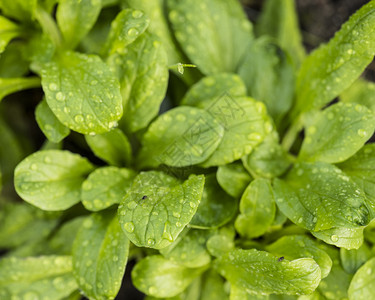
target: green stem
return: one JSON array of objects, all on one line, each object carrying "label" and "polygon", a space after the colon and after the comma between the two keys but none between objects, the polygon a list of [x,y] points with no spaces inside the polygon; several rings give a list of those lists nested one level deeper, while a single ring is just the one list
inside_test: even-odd
[{"label": "green stem", "polygon": [[36,18],[40,24],[44,32],[49,36],[51,40],[57,48],[61,48],[62,46],[62,37],[57,25],[55,21],[51,15],[42,7],[38,6],[35,14]]},{"label": "green stem", "polygon": [[290,149],[293,145],[297,137],[299,132],[302,130],[303,126],[302,119],[302,114],[295,119],[284,136],[281,145],[282,143],[282,147],[287,151],[291,150]]}]

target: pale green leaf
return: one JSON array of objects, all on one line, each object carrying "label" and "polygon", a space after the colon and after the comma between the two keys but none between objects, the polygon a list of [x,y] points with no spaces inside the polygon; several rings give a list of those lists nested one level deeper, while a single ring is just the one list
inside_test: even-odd
[{"label": "pale green leaf", "polygon": [[129,238],[131,242],[140,247],[149,247],[157,249],[161,249],[171,244],[190,221],[196,212],[202,196],[205,177],[201,175],[192,175],[183,183],[173,177],[157,171],[151,171],[149,172],[142,172],[135,178],[132,186],[120,204],[118,213],[121,226]]},{"label": "pale green leaf", "polygon": [[334,163],[344,161],[357,152],[374,133],[375,125],[375,117],[371,111],[365,107],[359,104],[347,103],[338,103],[329,107],[322,112],[317,113],[306,129],[305,136],[299,155],[299,159],[307,161],[320,161]]},{"label": "pale green leaf", "polygon": [[93,167],[88,160],[78,155],[67,151],[53,150],[45,150],[36,152],[24,159],[15,169],[15,187],[18,194],[26,201],[42,209],[47,210],[55,211],[67,209],[80,201],[80,189],[85,176],[92,171]]},{"label": "pale green leaf", "polygon": [[120,289],[122,280],[127,262],[129,249],[129,242],[126,236],[121,229],[117,216],[110,211],[93,214],[83,222],[82,226],[77,235],[73,247],[73,272],[81,290],[91,299],[114,299]]},{"label": "pale green leaf", "polygon": [[337,247],[342,247],[349,250],[352,249],[358,249],[363,243],[363,233],[364,227],[354,228],[347,228],[333,227],[333,228],[325,230],[315,232],[313,231],[311,232],[314,236],[328,244],[334,245]]},{"label": "pale green leaf", "polygon": [[321,279],[321,274],[320,269],[316,262],[310,258],[303,258],[290,261],[287,260],[279,261],[277,257],[263,251],[254,250],[246,250],[236,249],[220,257],[215,261],[214,266],[219,272],[224,277],[233,285],[246,291],[261,294],[272,294],[270,293],[291,295],[302,294],[310,294],[316,289]]},{"label": "pale green leaf", "polygon": [[240,162],[235,162],[230,164],[219,166],[216,175],[217,180],[222,189],[229,195],[236,198],[242,197],[241,196],[252,179],[249,174]]},{"label": "pale green leaf", "polygon": [[37,5],[37,0],[16,0],[12,1],[6,0],[0,0],[0,7],[4,15],[14,18],[21,21],[22,22],[27,22],[31,20],[34,15]]},{"label": "pale green leaf", "polygon": [[344,248],[340,248],[340,258],[342,266],[345,271],[350,274],[354,274],[361,266],[373,256],[369,247],[367,243],[363,243],[361,247],[357,249],[348,250]]},{"label": "pale green leaf", "polygon": [[253,37],[252,32],[252,25],[248,20],[240,4],[237,0],[210,0],[203,2],[199,0],[187,0],[179,1],[171,0],[167,2],[169,12],[168,16],[174,30],[174,34],[184,51],[190,59],[204,74],[208,75],[223,72],[235,72],[248,46],[251,42]]},{"label": "pale green leaf", "polygon": [[205,184],[201,201],[201,203],[196,213],[190,222],[189,226],[197,228],[202,228],[206,229],[211,228],[216,228],[221,226],[227,223],[232,219],[235,214],[237,210],[237,201],[228,195],[222,190],[217,182],[215,174],[211,174],[206,176]]},{"label": "pale green leaf", "polygon": [[130,164],[132,153],[131,145],[124,133],[119,129],[116,128],[106,133],[95,135],[86,135],[85,137],[86,141],[95,155],[108,163],[108,164],[120,167],[127,166]]},{"label": "pale green leaf", "polygon": [[205,270],[202,268],[191,269],[168,260],[158,255],[154,255],[152,256],[148,256],[137,263],[132,272],[132,281],[136,288],[148,295],[159,298],[168,297],[173,297],[179,294],[198,276]]},{"label": "pale green leaf", "polygon": [[348,292],[349,298],[351,300],[365,300],[372,299],[374,294],[375,284],[375,271],[374,273],[375,265],[375,258],[372,258],[365,263],[357,272],[354,276],[350,284]]},{"label": "pale green leaf", "polygon": [[117,125],[117,121],[122,117],[122,101],[120,93],[119,83],[106,64],[104,64],[98,56],[92,55],[82,54],[74,52],[63,52],[52,61],[46,64],[41,72],[43,89],[45,93],[47,102],[49,106],[61,123],[73,130],[77,131],[84,134],[96,134],[106,132]]},{"label": "pale green leaf", "polygon": [[375,83],[361,79],[356,80],[353,84],[340,95],[340,100],[343,102],[353,102],[358,103],[365,106],[370,109],[375,114]]},{"label": "pale green leaf", "polygon": [[297,93],[297,101],[294,109],[295,113],[308,111],[312,109],[319,109],[339,95],[344,90],[350,86],[360,75],[366,67],[373,59],[375,52],[375,1],[372,0],[355,13],[350,18],[327,44],[321,46],[307,57],[304,61],[299,72],[296,91]]},{"label": "pale green leaf", "polygon": [[357,186],[354,182],[339,169],[327,163],[297,163],[287,174],[282,180],[276,178],[274,181],[274,190],[276,202],[280,210],[293,222],[303,228],[315,231],[330,229],[334,227],[341,227],[354,229],[368,224],[372,217],[370,208],[368,207],[364,193]]},{"label": "pale green leaf", "polygon": [[53,113],[44,99],[38,105],[35,110],[35,118],[37,122],[39,127],[50,142],[58,143],[64,139],[64,138],[70,134],[70,130],[59,121]]},{"label": "pale green leaf", "polygon": [[102,210],[112,205],[120,202],[132,185],[132,181],[135,176],[135,172],[129,169],[112,167],[105,167],[97,169],[89,175],[87,179],[82,183],[81,196],[82,202],[86,209],[93,211],[97,211]]},{"label": "pale green leaf", "polygon": [[74,291],[78,288],[77,284],[72,274],[72,260],[70,256],[41,256],[35,257],[19,258],[11,257],[0,259],[0,289],[6,287],[13,299],[35,299],[46,298],[59,300],[70,295]]},{"label": "pale green leaf", "polygon": [[117,76],[120,82],[121,89],[126,115],[122,121],[127,128],[133,132],[147,127],[151,120],[157,116],[161,104],[165,96],[168,83],[168,75],[167,57],[162,44],[151,34],[145,33],[125,49],[123,54],[116,54],[109,57],[108,62],[109,66]]},{"label": "pale green leaf", "polygon": [[263,235],[272,224],[275,216],[276,207],[272,187],[269,180],[258,178],[251,182],[243,194],[240,201],[240,213],[237,217],[235,223],[235,227],[238,233],[242,236],[251,239]]},{"label": "pale green leaf", "polygon": [[22,90],[41,87],[40,86],[40,79],[37,77],[29,77],[25,78],[0,78],[0,103],[2,99],[8,95],[15,93]]},{"label": "pale green leaf", "polygon": [[214,257],[219,257],[228,252],[234,249],[235,245],[234,244],[235,231],[225,227],[222,227],[218,233],[210,237],[206,243],[207,249],[211,255],[216,256]]},{"label": "pale green leaf", "polygon": [[204,161],[213,153],[220,143],[224,134],[224,128],[207,112],[201,109],[181,106],[168,111],[160,116],[152,123],[143,137],[142,142],[142,147],[138,156],[137,160],[141,166],[156,166],[162,164],[178,167],[188,166],[200,163]]},{"label": "pale green leaf", "polygon": [[67,46],[72,49],[76,47],[82,38],[88,33],[95,23],[98,17],[102,7],[101,0],[82,0],[78,1],[74,0],[59,0],[59,4],[57,8],[56,15],[57,22]]},{"label": "pale green leaf", "polygon": [[[4,52],[5,49],[10,41],[15,38],[21,35],[22,32],[18,25],[14,23],[6,18],[2,16],[0,16],[0,53]],[[1,8],[1,3],[0,6]]]},{"label": "pale green leaf", "polygon": [[311,239],[306,236],[300,235],[288,235],[290,236],[285,236],[277,240],[277,241],[266,247],[266,250],[278,256],[283,257],[288,260],[291,260],[304,257],[309,258],[313,258],[319,266],[321,270],[321,278],[327,277],[331,269],[332,265],[332,261],[329,255],[321,249],[319,247],[318,243]]},{"label": "pale green leaf", "polygon": [[118,53],[126,54],[127,52],[126,47],[130,44],[134,42],[139,36],[143,34],[149,25],[150,21],[148,17],[140,10],[125,9],[120,12],[112,22],[110,31],[108,36],[107,41],[104,47],[103,53],[110,55],[117,52]]}]

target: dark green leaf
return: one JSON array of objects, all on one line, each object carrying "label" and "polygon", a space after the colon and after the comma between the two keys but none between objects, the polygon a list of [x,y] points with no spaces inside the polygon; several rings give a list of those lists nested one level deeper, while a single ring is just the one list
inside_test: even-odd
[{"label": "dark green leaf", "polygon": [[361,266],[373,256],[369,247],[367,243],[363,243],[361,247],[357,249],[349,250],[348,250],[344,248],[340,248],[340,257],[342,266],[345,271],[350,274],[354,274]]},{"label": "dark green leaf", "polygon": [[212,269],[203,274],[202,279],[202,283],[200,299],[202,300],[206,299],[225,300],[229,300],[229,298],[225,290],[223,278],[213,270]]},{"label": "dark green leaf", "polygon": [[25,49],[25,44],[20,41],[18,42],[13,42],[9,45],[7,47],[0,57],[0,78],[15,78],[24,76],[28,71],[29,63],[23,56],[23,52]]},{"label": "dark green leaf", "polygon": [[40,79],[37,77],[30,77],[26,78],[0,78],[0,102],[6,96],[22,90],[40,87]]}]

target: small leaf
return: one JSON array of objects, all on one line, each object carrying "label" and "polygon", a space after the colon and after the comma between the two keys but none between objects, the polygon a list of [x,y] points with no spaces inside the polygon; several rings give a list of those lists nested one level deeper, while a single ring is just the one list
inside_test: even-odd
[{"label": "small leaf", "polygon": [[102,210],[114,204],[119,203],[126,194],[129,188],[131,187],[133,178],[135,177],[135,173],[130,169],[111,167],[105,167],[97,169],[89,175],[87,179],[82,183],[81,196],[82,202],[86,209],[93,211],[97,211]]},{"label": "small leaf", "polygon": [[343,102],[349,102],[349,103],[353,102],[358,103],[365,106],[369,109],[375,114],[375,83],[359,78],[347,89],[340,95],[340,100]]},{"label": "small leaf", "polygon": [[355,228],[347,228],[333,227],[333,228],[316,232],[312,231],[311,233],[317,238],[323,241],[328,244],[334,245],[337,247],[342,247],[349,250],[354,249],[358,249],[363,243],[363,227]]},{"label": "small leaf", "polygon": [[155,118],[158,114],[160,106],[165,96],[168,84],[168,72],[167,57],[163,46],[157,38],[149,33],[145,33],[134,42],[128,46],[122,55],[116,54],[109,57],[108,62],[109,66],[117,76],[120,82],[121,89],[125,110],[128,114],[122,121],[127,128],[134,132],[147,127],[151,120]]},{"label": "small leaf", "polygon": [[85,137],[86,141],[96,156],[102,159],[108,163],[108,164],[120,167],[127,166],[129,165],[131,160],[132,152],[131,146],[128,139],[120,129],[116,128],[106,133],[95,135],[86,135]]},{"label": "small leaf", "polygon": [[83,37],[88,33],[95,23],[98,17],[102,7],[101,0],[82,0],[78,1],[74,0],[60,0],[57,9],[56,16],[57,22],[62,33],[66,44],[70,49],[74,49],[78,44]]},{"label": "small leaf", "polygon": [[52,142],[57,143],[64,139],[64,138],[70,134],[70,130],[59,121],[53,113],[45,100],[42,100],[36,108],[35,113],[35,117],[39,127],[47,138],[49,140]]},{"label": "small leaf", "polygon": [[70,256],[45,256],[21,258],[11,257],[0,259],[0,290],[6,286],[11,298],[28,299],[48,298],[53,299],[62,299],[68,296],[78,288],[77,284],[72,274],[72,260]]},{"label": "small leaf", "polygon": [[310,123],[305,132],[305,137],[299,155],[299,159],[307,161],[320,161],[332,163],[342,162],[357,152],[372,135],[375,128],[375,117],[372,112],[362,105],[349,103],[338,103],[329,107],[315,116],[314,120]]},{"label": "small leaf", "polygon": [[138,262],[132,271],[132,281],[136,288],[146,294],[152,296],[159,298],[168,297],[174,297],[180,293],[198,276],[204,271],[204,268],[192,269],[174,263],[158,255],[152,255],[145,258]]},{"label": "small leaf", "polygon": [[[17,37],[22,33],[19,27],[14,23],[6,18],[2,16],[0,16],[0,53],[4,52],[4,51],[8,44],[11,40]],[[1,3],[0,6],[1,8]]]},{"label": "small leaf", "polygon": [[237,217],[235,223],[235,228],[240,235],[249,239],[263,235],[271,225],[275,217],[275,213],[276,209],[272,186],[268,180],[259,178],[252,181],[243,194],[240,203],[240,213]]},{"label": "small leaf", "polygon": [[173,177],[157,171],[151,171],[149,172],[141,172],[134,180],[133,185],[122,201],[118,211],[120,223],[124,231],[132,242],[139,247],[148,247],[158,249],[165,248],[173,242],[184,228],[191,220],[195,213],[199,205],[202,195],[204,183],[204,176],[200,175],[191,175],[188,180],[182,183]]},{"label": "small leaf", "polygon": [[24,56],[23,58],[23,53],[26,47],[25,43],[18,41],[14,41],[9,45],[7,47],[2,54],[1,52],[0,61],[0,78],[19,78],[26,75],[29,71],[29,62]]},{"label": "small leaf", "polygon": [[283,257],[288,260],[291,260],[305,257],[309,258],[313,258],[319,266],[321,270],[321,278],[327,277],[331,269],[332,265],[332,261],[328,254],[322,250],[316,242],[306,236],[300,235],[291,235],[289,236],[285,236],[277,240],[277,241],[266,247],[266,250],[277,256]]},{"label": "small leaf", "polygon": [[215,174],[211,174],[206,176],[205,184],[201,201],[201,203],[196,213],[190,222],[189,226],[196,228],[206,229],[219,227],[227,223],[232,219],[236,212],[237,208],[237,201],[231,197],[226,194],[220,187],[216,180]]},{"label": "small leaf", "polygon": [[91,172],[93,167],[85,158],[67,151],[51,150],[37,151],[19,163],[15,170],[15,187],[18,194],[26,201],[42,209],[54,211],[67,209],[80,201],[80,191],[81,185],[84,180],[84,176]]},{"label": "small leaf", "polygon": [[299,71],[297,85],[297,101],[293,111],[297,112],[304,112],[313,109],[319,109],[332,100],[355,81],[373,59],[375,52],[375,31],[373,30],[375,22],[375,1],[370,1],[354,14],[350,18],[327,44],[321,46],[310,54],[304,61]]},{"label": "small leaf", "polygon": [[375,265],[375,258],[372,258],[365,263],[357,272],[354,276],[350,284],[348,292],[349,298],[351,300],[365,300],[373,298],[373,293],[375,286],[375,271],[374,273]]},{"label": "small leaf", "polygon": [[219,166],[216,175],[217,180],[222,189],[229,195],[235,198],[239,198],[241,196],[252,179],[251,177],[241,163],[235,162],[230,164]]},{"label": "small leaf", "polygon": [[234,240],[235,234],[233,227],[221,227],[218,233],[214,235],[209,238],[206,244],[207,248],[207,249],[211,255],[215,257],[219,257],[232,250],[235,248]]},{"label": "small leaf", "polygon": [[367,261],[373,256],[369,247],[367,243],[363,243],[362,246],[357,249],[348,250],[344,248],[340,248],[340,257],[343,268],[347,273],[352,274],[356,273],[357,270]]},{"label": "small leaf", "polygon": [[0,7],[4,15],[14,18],[21,21],[21,22],[30,21],[34,15],[37,5],[37,0],[16,0],[12,1],[4,0],[0,0]]},{"label": "small leaf", "polygon": [[206,111],[196,108],[182,106],[170,110],[160,116],[152,123],[143,137],[142,143],[143,147],[141,149],[137,159],[141,166],[157,166],[161,164],[177,167],[189,166],[203,162],[213,153],[220,143],[225,129]]},{"label": "small leaf", "polygon": [[61,123],[73,130],[85,134],[97,134],[106,132],[117,125],[117,121],[122,117],[122,103],[119,86],[118,82],[106,64],[104,64],[98,56],[82,54],[73,52],[63,52],[51,62],[46,64],[42,71],[42,84],[46,97],[47,102],[49,106]]},{"label": "small leaf", "polygon": [[121,229],[116,214],[115,217],[111,211],[93,214],[83,222],[82,226],[77,235],[73,247],[73,272],[81,290],[91,299],[114,299],[120,288],[128,257],[129,245],[129,241]]},{"label": "small leaf", "polygon": [[251,250],[244,250],[238,249],[233,250],[217,259],[214,264],[215,269],[233,285],[249,292],[266,295],[271,293],[292,295],[305,294],[310,294],[316,289],[321,279],[321,275],[320,268],[312,258],[302,258],[291,261],[285,260],[281,262],[274,256],[266,252],[253,249]]},{"label": "small leaf", "polygon": [[217,273],[213,270],[211,269],[203,274],[202,279],[201,295],[201,299],[229,300],[229,298],[225,290],[225,283],[222,277]]},{"label": "small leaf", "polygon": [[127,53],[127,46],[135,41],[139,36],[143,34],[149,25],[150,21],[146,15],[142,11],[138,10],[129,9],[125,9],[120,12],[112,22],[111,27],[103,53],[110,55],[117,52],[123,54]]},{"label": "small leaf", "polygon": [[0,78],[0,102],[5,97],[16,92],[27,89],[36,88],[40,87],[40,79],[36,77],[29,77],[25,78]]},{"label": "small leaf", "polygon": [[297,163],[287,174],[283,180],[277,179],[274,180],[274,189],[276,202],[280,210],[293,222],[303,228],[315,231],[330,229],[334,227],[341,227],[355,229],[361,226],[367,225],[371,219],[371,212],[367,204],[364,193],[339,169],[327,163]]},{"label": "small leaf", "polygon": [[235,0],[209,0],[204,2],[197,0],[193,0],[177,1],[171,0],[166,2],[169,12],[168,16],[171,23],[176,38],[187,55],[190,59],[204,74],[208,75],[223,72],[232,72],[236,70],[249,44],[252,40],[252,25],[248,20],[239,2]]}]

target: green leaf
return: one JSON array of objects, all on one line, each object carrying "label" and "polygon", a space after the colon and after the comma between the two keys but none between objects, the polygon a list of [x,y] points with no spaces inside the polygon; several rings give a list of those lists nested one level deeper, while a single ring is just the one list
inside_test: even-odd
[{"label": "green leaf", "polygon": [[283,180],[277,179],[274,180],[274,189],[276,202],[280,210],[293,222],[301,227],[309,230],[318,231],[339,227],[355,229],[361,226],[367,225],[371,219],[371,212],[367,204],[364,193],[339,169],[332,165],[325,163],[297,163],[287,174]]},{"label": "green leaf", "polygon": [[214,266],[219,272],[224,277],[233,285],[247,291],[263,295],[272,293],[292,295],[301,294],[310,294],[316,289],[321,279],[321,274],[320,269],[316,262],[310,258],[302,258],[291,261],[285,260],[279,262],[278,258],[266,252],[253,249],[251,250],[246,250],[236,249],[220,257],[214,262]]},{"label": "green leaf", "polygon": [[251,182],[241,197],[240,206],[240,213],[237,217],[235,223],[235,228],[240,235],[249,239],[263,235],[271,225],[275,217],[276,207],[272,187],[269,181],[265,179],[258,178]]},{"label": "green leaf", "polygon": [[291,160],[287,152],[281,146],[276,139],[272,136],[267,136],[263,142],[259,146],[255,148],[253,152],[246,156],[241,159],[243,163],[245,168],[252,174],[263,177],[268,178],[272,178],[280,176],[285,173],[291,164]]},{"label": "green leaf", "polygon": [[38,32],[33,34],[30,38],[22,54],[31,62],[30,67],[31,70],[38,74],[40,74],[44,64],[49,63],[52,59],[56,51],[56,47],[53,43],[48,35],[42,32]]},{"label": "green leaf", "polygon": [[338,164],[338,167],[344,171],[365,193],[369,204],[374,212],[375,210],[375,178],[374,174],[375,170],[375,144],[367,144],[352,157],[344,162]]},{"label": "green leaf", "polygon": [[15,41],[8,45],[4,52],[0,56],[0,78],[18,78],[23,76],[27,74],[29,70],[29,63],[23,55],[23,53],[26,47],[25,43],[19,41],[17,42]]},{"label": "green leaf", "polygon": [[127,54],[127,46],[135,41],[139,36],[143,34],[149,25],[150,21],[148,17],[140,10],[125,9],[120,12],[112,22],[110,31],[108,36],[107,41],[104,47],[103,53],[110,55],[114,53]]},{"label": "green leaf", "polygon": [[132,281],[136,288],[146,294],[152,296],[159,298],[168,297],[174,297],[180,293],[198,276],[204,271],[204,268],[199,268],[191,269],[168,260],[158,255],[152,255],[145,258],[138,262],[132,271]]},{"label": "green leaf", "polygon": [[124,231],[132,242],[139,247],[148,247],[157,249],[161,249],[171,244],[190,221],[196,212],[202,196],[205,177],[201,175],[191,175],[188,180],[182,183],[173,177],[157,171],[151,171],[149,172],[141,172],[134,180],[133,185],[122,201],[118,211],[120,223]]},{"label": "green leaf", "polygon": [[80,41],[91,29],[95,23],[98,17],[102,7],[101,0],[82,0],[78,1],[74,0],[59,0],[59,4],[57,8],[56,15],[57,22],[62,34],[64,38],[65,43],[68,48],[72,49],[76,47]]},{"label": "green leaf", "polygon": [[295,82],[295,72],[291,58],[273,42],[266,36],[255,41],[248,50],[242,63],[238,70],[239,74],[246,85],[248,91],[248,95],[259,101],[262,101],[266,106],[269,113],[272,117],[276,124],[280,124],[283,118],[290,108],[293,101]]},{"label": "green leaf", "polygon": [[4,97],[22,90],[41,87],[40,86],[40,79],[37,77],[30,77],[26,78],[0,78],[0,102]]},{"label": "green leaf", "polygon": [[328,244],[334,245],[338,247],[342,247],[349,250],[352,249],[358,249],[363,243],[363,233],[364,227],[354,228],[345,228],[335,227],[333,228],[316,232],[313,231],[311,232],[314,236]]},{"label": "green leaf", "polygon": [[235,248],[234,242],[235,232],[231,227],[222,227],[217,234],[214,235],[209,238],[206,244],[207,248],[207,249],[212,256],[219,257]]},{"label": "green leaf", "polygon": [[204,161],[213,153],[220,143],[224,134],[224,128],[206,111],[196,108],[182,106],[168,111],[160,116],[152,123],[143,137],[142,144],[143,145],[138,156],[137,160],[141,166],[157,166],[160,164],[165,164],[170,166],[181,167],[188,166],[200,163]]},{"label": "green leaf", "polygon": [[4,15],[14,18],[22,22],[29,22],[32,18],[36,9],[37,5],[37,0],[16,0],[12,1],[4,0],[0,0],[0,7]]},{"label": "green leaf", "polygon": [[59,121],[53,113],[45,100],[42,100],[36,108],[35,113],[35,117],[39,127],[47,138],[49,140],[52,142],[57,143],[61,141],[70,134],[70,130]]},{"label": "green leaf", "polygon": [[317,243],[311,239],[306,236],[298,235],[288,235],[290,236],[285,236],[277,240],[277,241],[266,247],[266,250],[277,256],[283,257],[288,260],[291,260],[305,257],[309,258],[313,258],[319,266],[321,270],[321,277],[323,278],[327,277],[331,269],[332,265],[332,261],[329,255],[321,249]]},{"label": "green leaf", "polygon": [[192,229],[185,234],[180,234],[178,238],[170,245],[160,250],[160,253],[167,259],[181,265],[185,266],[189,268],[196,268],[204,266],[210,263],[211,259],[210,255],[207,251],[206,246],[207,239],[212,235],[212,232],[205,230],[198,230]]},{"label": "green leaf", "polygon": [[354,276],[350,284],[348,292],[349,298],[351,300],[365,300],[373,298],[373,293],[375,286],[375,271],[374,273],[375,265],[375,258],[372,258],[365,263],[357,272]]},{"label": "green leaf", "polygon": [[116,128],[106,133],[95,135],[86,135],[85,137],[86,141],[95,155],[108,163],[108,164],[120,167],[127,166],[129,165],[131,160],[132,152],[131,146],[128,139],[120,129]]},{"label": "green leaf", "polygon": [[116,54],[109,57],[108,63],[110,67],[117,76],[120,82],[121,92],[123,98],[125,110],[127,113],[126,117],[122,120],[125,126],[132,132],[145,128],[158,114],[160,106],[165,96],[168,84],[168,74],[167,57],[163,46],[155,36],[145,33],[125,49],[123,54]]},{"label": "green leaf", "polygon": [[213,270],[211,269],[203,274],[202,279],[202,283],[200,299],[206,299],[225,300],[229,300],[229,298],[226,292],[224,287],[224,283],[225,283],[222,277]]},{"label": "green leaf", "polygon": [[242,197],[241,196],[252,179],[251,177],[241,163],[235,162],[230,164],[219,166],[216,175],[217,180],[221,188],[229,195],[235,198]]},{"label": "green leaf", "polygon": [[268,35],[274,38],[282,48],[288,51],[292,58],[297,69],[305,56],[305,52],[302,43],[302,41],[296,8],[295,0],[266,0],[262,12],[257,24],[256,31],[259,36]]},{"label": "green leaf", "polygon": [[106,132],[117,125],[117,121],[122,117],[122,102],[120,93],[119,84],[107,65],[103,63],[99,57],[94,55],[89,55],[72,52],[63,52],[51,62],[46,64],[42,71],[42,84],[46,97],[47,102],[49,106],[61,123],[73,130],[85,134],[97,134]]},{"label": "green leaf", "polygon": [[248,20],[239,2],[235,0],[209,0],[204,2],[197,0],[191,0],[179,1],[169,0],[167,4],[169,12],[168,16],[171,23],[176,38],[187,55],[190,59],[204,74],[208,75],[223,72],[235,72],[248,46],[252,40],[252,25]]},{"label": "green leaf", "polygon": [[93,211],[97,211],[102,210],[112,205],[120,202],[132,185],[132,181],[136,174],[132,170],[123,168],[122,169],[114,167],[103,167],[97,169],[89,175],[87,179],[82,183],[81,196],[82,202],[86,209]]},{"label": "green leaf", "polygon": [[[0,53],[4,52],[5,49],[11,40],[21,35],[22,32],[20,28],[14,23],[6,18],[2,16],[0,16]],[[1,3],[0,6],[1,8]]]},{"label": "green leaf", "polygon": [[85,293],[86,296],[92,299],[114,299],[120,289],[122,280],[127,262],[129,247],[129,241],[121,229],[116,215],[114,216],[113,212],[107,211],[106,212],[93,214],[83,222],[82,226],[77,235],[73,247],[73,272],[81,290]]},{"label": "green leaf", "polygon": [[332,163],[336,163],[346,160],[358,151],[373,134],[375,127],[375,117],[371,111],[362,105],[349,103],[338,103],[329,107],[322,112],[316,114],[313,121],[308,123],[310,123],[305,132],[306,134],[299,155],[299,159],[307,161],[320,161]]},{"label": "green leaf", "polygon": [[372,61],[375,53],[375,32],[373,29],[375,25],[375,1],[371,1],[350,17],[350,18],[327,44],[321,46],[307,57],[304,61],[299,72],[297,84],[297,101],[294,109],[295,113],[308,111],[312,109],[319,109],[339,95],[344,90],[352,84]]},{"label": "green leaf", "polygon": [[80,201],[80,189],[85,176],[92,171],[93,167],[85,158],[67,151],[51,150],[45,150],[36,152],[24,159],[15,169],[15,187],[18,194],[26,201],[44,210],[58,211],[67,209]]},{"label": "green leaf", "polygon": [[6,286],[11,298],[28,299],[33,299],[48,298],[58,300],[68,296],[78,288],[76,281],[71,273],[72,269],[72,260],[70,256],[40,256],[38,257],[17,258],[13,257],[4,258],[0,260],[0,290]]},{"label": "green leaf", "polygon": [[205,184],[201,201],[201,203],[196,213],[190,222],[189,226],[203,229],[216,228],[221,226],[227,223],[232,219],[235,214],[237,210],[237,201],[228,195],[222,190],[217,182],[215,174],[211,174],[206,176]]},{"label": "green leaf", "polygon": [[349,250],[348,250],[344,248],[340,248],[340,257],[342,266],[345,271],[350,274],[354,274],[361,266],[373,256],[369,247],[367,243],[363,243],[361,247],[357,249]]},{"label": "green leaf", "polygon": [[369,109],[375,114],[375,85],[373,82],[367,81],[361,78],[359,78],[347,89],[340,95],[340,100],[343,102],[349,102],[349,103],[353,102],[358,103],[365,106]]}]

